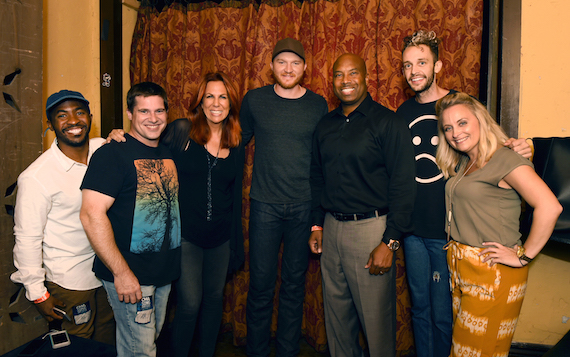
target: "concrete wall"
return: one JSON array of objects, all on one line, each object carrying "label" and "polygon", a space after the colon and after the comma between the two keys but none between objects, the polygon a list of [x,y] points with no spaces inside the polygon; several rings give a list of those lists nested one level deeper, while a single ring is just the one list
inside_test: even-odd
[{"label": "concrete wall", "polygon": [[23,289],[11,282],[10,276],[15,270],[12,251],[14,243],[13,228],[14,224],[13,213],[16,195],[13,185],[22,171],[42,153],[41,120],[43,115],[42,102],[42,0],[3,1],[0,6],[0,76],[3,94],[0,100],[0,193],[0,259],[0,355],[46,332],[47,324],[33,305],[25,298]]}]

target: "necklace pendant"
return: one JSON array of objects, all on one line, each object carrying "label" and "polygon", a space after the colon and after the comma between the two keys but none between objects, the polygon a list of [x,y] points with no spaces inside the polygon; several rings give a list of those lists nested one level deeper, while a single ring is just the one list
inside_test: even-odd
[{"label": "necklace pendant", "polygon": [[212,218],[212,169],[216,166],[218,159],[219,153],[219,149],[218,147],[218,152],[213,162],[213,164],[210,159],[209,152],[207,152],[207,147],[206,150],[206,154],[208,166],[207,187],[207,205],[206,220],[211,222]]}]

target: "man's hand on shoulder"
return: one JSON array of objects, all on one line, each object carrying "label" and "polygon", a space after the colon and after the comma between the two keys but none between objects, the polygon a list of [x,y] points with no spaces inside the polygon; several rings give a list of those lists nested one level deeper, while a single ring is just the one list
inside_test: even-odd
[{"label": "man's hand on shoulder", "polygon": [[60,320],[64,318],[52,309],[57,306],[60,307],[66,307],[65,303],[52,295],[47,299],[40,303],[35,304],[40,313],[46,318],[46,320],[51,322],[55,319]]},{"label": "man's hand on shoulder", "polygon": [[114,283],[117,293],[119,300],[125,303],[131,303],[133,304],[139,302],[142,298],[142,291],[138,280],[132,271],[129,270],[121,274],[114,276]]},{"label": "man's hand on shoulder", "polygon": [[511,149],[515,152],[527,159],[530,159],[532,155],[532,150],[525,138],[513,139],[515,138],[509,138],[504,144],[504,146],[509,148]]},{"label": "man's hand on shoulder", "polygon": [[114,141],[121,142],[126,142],[125,135],[125,131],[122,129],[113,129],[109,134],[109,135],[106,139],[105,144],[107,144],[114,140]]},{"label": "man's hand on shoulder", "polygon": [[370,254],[370,256],[365,268],[369,270],[370,275],[381,275],[389,271],[392,265],[393,256],[394,254],[388,247],[385,243],[381,242]]}]

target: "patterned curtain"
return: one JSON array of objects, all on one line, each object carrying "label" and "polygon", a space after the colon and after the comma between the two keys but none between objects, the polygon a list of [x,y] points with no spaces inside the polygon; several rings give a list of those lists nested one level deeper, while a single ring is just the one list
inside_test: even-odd
[{"label": "patterned curtain", "polygon": [[[442,87],[464,91],[474,96],[478,95],[483,11],[483,0],[313,0],[309,1],[257,0],[191,3],[184,1],[168,1],[160,11],[147,0],[143,0],[139,10],[137,23],[133,37],[130,62],[131,82],[153,81],[164,86],[168,94],[170,103],[169,117],[173,119],[187,116],[191,96],[203,73],[218,70],[225,72],[232,78],[242,96],[250,89],[273,83],[270,67],[271,55],[274,44],[281,38],[292,37],[299,39],[305,47],[307,68],[303,82],[304,86],[325,97],[331,110],[339,104],[332,90],[332,65],[338,56],[347,52],[355,53],[365,59],[369,74],[369,91],[375,100],[393,110],[412,94],[407,87],[401,71],[401,48],[404,37],[419,29],[434,30],[443,41],[440,56],[444,66],[437,79]],[[254,143],[247,146],[246,166],[244,170],[243,226],[245,238],[246,259],[245,266],[226,284],[223,322],[226,330],[233,330],[234,342],[239,345],[244,344],[246,336],[245,313],[249,274],[248,254],[249,199],[254,148]],[[326,350],[326,337],[324,325],[319,260],[315,256],[311,261],[307,275],[303,327],[304,337],[319,351]],[[399,355],[406,355],[414,349],[410,313],[410,300],[407,290],[403,255],[400,249],[397,262],[398,319],[397,348]],[[275,332],[277,308],[275,308],[272,327]]]}]

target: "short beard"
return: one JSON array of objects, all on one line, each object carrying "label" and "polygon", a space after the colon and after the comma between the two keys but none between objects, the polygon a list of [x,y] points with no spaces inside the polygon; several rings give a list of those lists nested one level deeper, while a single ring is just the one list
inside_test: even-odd
[{"label": "short beard", "polygon": [[303,76],[297,77],[295,81],[291,84],[289,85],[285,85],[281,80],[279,76],[274,73],[273,72],[273,76],[276,82],[284,89],[291,89],[300,84],[303,78]]},{"label": "short beard", "polygon": [[416,95],[419,94],[420,94],[431,88],[434,82],[435,77],[435,73],[432,72],[432,75],[428,77],[426,77],[426,83],[424,86],[417,90],[414,90],[413,87],[410,86],[414,91]]},{"label": "short beard", "polygon": [[88,128],[82,140],[78,141],[69,140],[66,136],[59,132],[55,132],[58,143],[62,143],[68,146],[73,147],[81,147],[85,145],[88,141],[89,140],[89,136],[90,128]]}]

